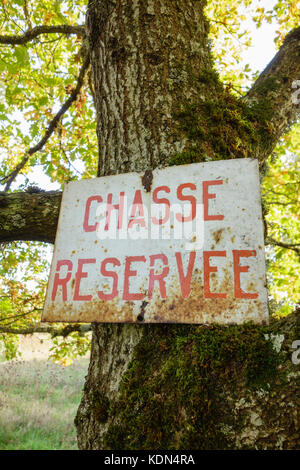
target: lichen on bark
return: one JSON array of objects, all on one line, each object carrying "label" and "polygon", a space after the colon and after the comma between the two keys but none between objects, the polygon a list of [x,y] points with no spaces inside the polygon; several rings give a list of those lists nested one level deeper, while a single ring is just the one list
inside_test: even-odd
[{"label": "lichen on bark", "polygon": [[61,192],[57,191],[37,191],[33,191],[10,193],[0,193],[0,242],[7,242],[17,240],[34,240],[54,243],[56,231],[61,200]]}]

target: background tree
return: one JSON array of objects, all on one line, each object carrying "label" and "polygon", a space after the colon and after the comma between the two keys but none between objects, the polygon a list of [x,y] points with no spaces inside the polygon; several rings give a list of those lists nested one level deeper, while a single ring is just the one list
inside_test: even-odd
[{"label": "background tree", "polygon": [[[73,353],[85,352],[86,344],[82,335],[89,327],[77,325],[58,331],[57,327],[40,325],[39,320],[46,275],[42,245],[27,240],[53,242],[61,193],[40,191],[32,182],[43,173],[60,185],[73,179],[152,169],[158,166],[243,157],[258,158],[263,178],[263,191],[269,228],[267,233],[270,288],[272,308],[276,316],[290,314],[296,302],[297,284],[296,263],[300,252],[297,229],[297,154],[299,142],[299,126],[285,134],[295,121],[299,107],[291,101],[293,84],[300,76],[299,4],[289,1],[278,1],[272,11],[266,11],[261,3],[231,1],[215,5],[201,1],[156,1],[94,0],[89,2],[84,29],[85,2],[2,2],[3,25],[1,66],[3,105],[1,142],[3,157],[0,171],[4,190],[0,197],[1,218],[0,222],[3,260],[2,271],[1,329],[10,358],[14,353],[15,332],[24,333],[46,329],[62,336],[55,354],[59,360],[71,349]],[[76,421],[80,448],[178,448],[277,447],[296,448],[299,444],[299,373],[291,361],[292,343],[299,335],[299,315],[296,311],[280,320],[275,317],[270,326],[215,327],[158,325],[94,325],[90,368]],[[249,35],[238,26],[249,12],[258,26],[264,21],[277,21],[279,52],[249,90],[243,89],[250,67],[238,71],[237,65],[243,48],[240,43],[249,44]],[[25,273],[22,279],[17,275],[21,261]],[[277,403],[284,394],[285,400],[280,408]],[[211,48],[209,24],[215,47]]]}]

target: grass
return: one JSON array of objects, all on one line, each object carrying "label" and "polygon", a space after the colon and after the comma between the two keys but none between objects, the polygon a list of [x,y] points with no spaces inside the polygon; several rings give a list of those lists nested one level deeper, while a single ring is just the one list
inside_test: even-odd
[{"label": "grass", "polygon": [[16,361],[0,363],[0,450],[66,450],[77,449],[76,434],[74,419],[79,403],[89,360],[85,358],[76,361],[68,367],[58,365],[46,360]]}]

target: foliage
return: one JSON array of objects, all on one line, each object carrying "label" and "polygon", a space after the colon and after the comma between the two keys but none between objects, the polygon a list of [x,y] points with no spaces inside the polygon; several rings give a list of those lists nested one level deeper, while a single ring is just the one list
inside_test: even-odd
[{"label": "foliage", "polygon": [[[40,142],[52,120],[75,89],[85,53],[85,46],[82,35],[50,33],[41,35],[21,45],[1,44],[0,67],[0,180],[11,173],[22,162],[28,151]],[[91,74],[89,69],[80,92],[40,151],[30,155],[10,189],[21,191],[32,185],[48,188],[62,189],[64,182],[81,178],[90,178],[96,175],[97,150],[96,125]],[[286,33],[299,23],[300,10],[298,0],[278,0],[268,7],[260,0],[231,0],[224,2],[208,2],[206,12],[211,24],[210,34],[216,69],[229,92],[239,96],[250,84],[258,73],[242,63],[243,53],[250,47],[253,25],[258,28],[267,22],[276,25],[276,46],[280,45]],[[49,266],[49,250],[40,243],[12,243],[1,246],[0,291],[0,324],[21,327],[39,322]],[[281,141],[269,162],[269,171],[263,183],[264,204],[268,213],[266,217],[269,237],[289,244],[299,242],[299,219],[296,202],[299,181],[296,175],[300,144],[299,126],[295,126]],[[2,0],[0,4],[1,27],[0,35],[19,35],[40,25],[83,25],[87,0],[60,0],[52,1]],[[297,253],[275,245],[269,247],[267,253],[268,259],[269,287],[274,309],[283,314],[288,313],[297,300]],[[55,339],[52,355],[54,360],[68,363],[70,357],[85,352],[89,341],[74,333],[67,339]],[[231,111],[223,120],[237,119],[242,120],[242,134],[236,136],[236,145],[251,140],[251,126],[232,97]],[[0,337],[0,341],[4,341],[7,358],[11,358],[16,351],[16,339],[14,335]],[[230,147],[223,148],[218,136],[211,135],[211,140],[216,146],[219,142],[218,155],[230,157]],[[184,156],[185,161],[195,161],[199,156],[193,145]],[[195,110],[202,112],[204,107],[212,108],[209,98]],[[210,133],[213,134],[213,123],[217,110],[212,109]],[[198,127],[197,132],[208,132]],[[174,164],[181,163],[175,157]]]},{"label": "foliage", "polygon": [[83,356],[88,352],[90,345],[90,337],[81,336],[77,333],[73,332],[65,338],[57,337],[53,339],[54,346],[51,349],[51,353],[50,357],[53,361],[57,363],[65,366],[70,365],[72,360],[81,356]]},{"label": "foliage", "polygon": [[253,71],[249,64],[241,65],[244,52],[253,44],[251,30],[253,31],[254,27],[259,28],[266,23],[276,25],[276,35],[274,39],[275,44],[279,46],[288,32],[299,25],[300,19],[299,0],[275,0],[267,2],[264,0],[230,0],[225,2],[207,2],[206,13],[210,21],[210,36],[212,40],[212,48],[215,59],[215,64],[224,82],[233,86],[233,89],[240,93],[241,89],[247,88],[252,80],[258,74],[257,70]]},{"label": "foliage", "polygon": [[[27,149],[38,143],[47,126],[74,88],[81,64],[82,37],[75,35],[46,34],[39,37],[23,45],[1,45],[0,71],[1,77],[1,113],[0,142],[2,157],[0,172],[0,178],[13,170]],[[32,169],[38,177],[43,172],[53,182],[60,186],[65,182],[73,179],[95,176],[97,145],[95,127],[95,117],[87,82],[73,107],[63,117],[55,133],[40,152],[31,157],[29,163],[23,171],[23,175],[27,175]],[[2,34],[11,35],[21,34],[26,30],[40,25],[73,24],[83,23],[86,1],[52,1],[28,2],[20,0],[16,2],[3,1],[0,8],[0,15],[4,20],[1,26]],[[27,177],[18,182],[28,186]]]},{"label": "foliage", "polygon": [[[28,323],[37,324],[40,322],[40,317],[47,276],[47,271],[49,263],[46,257],[48,251],[45,245],[38,243],[12,243],[8,246],[3,244],[0,248],[1,257],[0,272],[0,326],[6,326],[15,325],[20,328],[26,327]],[[17,351],[18,340],[16,335],[8,334],[1,334],[0,337],[3,343],[6,359],[12,359],[15,355]]]},{"label": "foliage", "polygon": [[[82,37],[75,35],[47,34],[39,37],[23,45],[1,45],[0,66],[0,94],[1,98],[0,111],[0,179],[11,172],[22,159],[25,152],[39,142],[49,124],[75,87],[81,64]],[[33,154],[12,188],[16,190],[23,190],[31,185],[46,187],[55,181],[55,188],[62,188],[64,182],[80,178],[94,177],[96,173],[97,145],[94,108],[87,78],[76,102],[63,117],[51,139],[47,141],[41,152]],[[0,321],[2,326],[12,325],[20,328],[29,324],[39,324],[49,267],[49,249],[41,243],[8,243],[1,248],[0,287]],[[87,1],[55,1],[28,2],[21,1],[2,1],[0,6],[1,26],[1,35],[21,35],[27,30],[41,25],[74,24],[83,24]],[[55,339],[52,355],[54,360],[68,363],[70,356],[84,355],[90,341],[73,332],[72,341]],[[13,335],[1,335],[0,339],[4,344],[7,359],[12,358],[17,350],[17,337]]]},{"label": "foliage", "polygon": [[[267,209],[266,219],[268,223],[268,239],[279,240],[287,244],[300,244],[299,227],[299,198],[300,186],[299,169],[300,125],[298,124],[290,133],[285,136],[277,147],[275,155],[269,157],[269,169],[263,183],[263,198],[264,204]],[[279,314],[287,314],[293,306],[300,301],[299,294],[300,290],[299,271],[299,253],[274,244],[268,246],[267,255],[269,286],[269,292],[271,296],[271,307]]]}]

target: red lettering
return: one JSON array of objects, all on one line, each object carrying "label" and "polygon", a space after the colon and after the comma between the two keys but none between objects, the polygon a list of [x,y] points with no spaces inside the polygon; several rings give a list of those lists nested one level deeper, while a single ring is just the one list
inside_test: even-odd
[{"label": "red lettering", "polygon": [[196,199],[194,196],[184,195],[182,194],[182,190],[186,188],[193,189],[191,190],[196,190],[196,185],[191,183],[186,183],[178,186],[177,191],[177,198],[181,201],[189,201],[191,204],[191,212],[189,216],[185,217],[180,214],[176,214],[176,219],[180,222],[185,223],[183,222],[191,221],[195,218],[196,214]]},{"label": "red lettering", "polygon": [[108,264],[112,264],[115,266],[119,266],[121,265],[120,261],[116,258],[108,258],[102,261],[100,271],[102,275],[107,277],[111,277],[113,280],[112,292],[110,294],[106,294],[102,291],[98,291],[98,297],[102,300],[111,300],[115,298],[118,294],[118,276],[116,272],[106,270],[106,265]]},{"label": "red lettering", "polygon": [[148,298],[151,299],[153,294],[154,288],[154,282],[157,281],[159,282],[159,286],[161,297],[162,298],[166,298],[166,287],[164,279],[168,274],[169,272],[168,259],[166,255],[162,254],[157,254],[159,255],[150,255],[150,267],[153,267],[157,259],[162,259],[163,263],[165,266],[163,269],[161,274],[155,274],[155,270],[154,269],[150,269],[149,280],[149,285]]},{"label": "red lettering", "polygon": [[[141,225],[142,227],[146,227],[146,225],[144,217],[144,213],[142,197],[141,190],[136,190],[135,195],[133,203],[130,217],[131,219],[128,224],[128,228],[135,224]],[[138,212],[140,217],[136,219],[136,213]]]},{"label": "red lettering", "polygon": [[248,293],[244,292],[241,288],[240,282],[240,272],[248,272],[250,266],[240,266],[239,262],[241,257],[245,257],[256,256],[256,250],[233,250],[234,273],[234,286],[235,298],[242,298],[255,299],[258,297],[258,293]]},{"label": "red lettering", "polygon": [[88,198],[86,204],[84,219],[83,226],[85,232],[91,232],[96,231],[97,227],[97,223],[96,223],[93,225],[89,225],[89,219],[91,203],[94,201],[96,201],[100,203],[103,201],[101,196],[97,195],[96,195]]},{"label": "red lettering", "polygon": [[156,188],[155,188],[153,192],[153,202],[157,204],[165,204],[166,208],[166,212],[164,218],[160,219],[155,218],[157,217],[152,217],[152,223],[156,225],[160,225],[164,224],[169,220],[170,214],[170,202],[168,199],[164,198],[160,198],[160,200],[157,196],[158,191],[164,191],[168,193],[170,193],[170,188],[167,186],[161,186]]},{"label": "red lettering", "polygon": [[[69,260],[60,260],[57,262],[56,271],[57,271],[54,278],[52,294],[52,301],[54,301],[56,297],[58,286],[62,286],[62,297],[63,301],[67,301],[67,283],[70,281],[72,274],[73,263]],[[61,279],[59,276],[59,272],[61,268],[64,264],[68,267],[68,271],[66,277]]]},{"label": "red lettering", "polygon": [[191,279],[195,262],[196,252],[190,252],[189,261],[186,275],[184,275],[183,270],[183,265],[182,260],[181,253],[177,252],[175,254],[176,258],[179,276],[180,284],[182,295],[183,298],[187,298],[190,294],[191,285]]},{"label": "red lettering", "polygon": [[79,294],[80,284],[82,278],[86,278],[88,277],[88,273],[83,271],[82,269],[84,264],[96,263],[96,259],[79,259],[78,262],[78,266],[77,271],[75,275],[75,282],[74,295],[73,300],[76,301],[88,301],[92,299],[92,295],[81,295]]},{"label": "red lettering", "polygon": [[204,219],[205,221],[212,220],[222,220],[224,219],[224,215],[209,215],[208,212],[208,199],[214,199],[216,198],[216,194],[214,194],[208,193],[208,187],[211,185],[219,185],[223,184],[223,180],[216,180],[212,181],[204,181],[203,184],[203,195],[204,215]]},{"label": "red lettering", "polygon": [[107,231],[109,228],[111,213],[113,209],[118,210],[118,224],[117,229],[121,229],[123,224],[124,206],[124,197],[125,193],[121,191],[120,196],[120,200],[119,204],[112,204],[112,193],[108,194],[107,200],[107,204],[106,219],[105,231]]},{"label": "red lettering", "polygon": [[215,272],[219,271],[218,270],[216,266],[210,266],[209,261],[211,256],[224,257],[226,256],[226,251],[204,251],[203,253],[204,267],[204,297],[207,298],[226,298],[228,294],[224,293],[212,293],[210,290],[210,273]]},{"label": "red lettering", "polygon": [[124,278],[124,282],[123,299],[126,300],[142,300],[144,297],[144,293],[130,293],[129,290],[129,277],[133,277],[137,275],[137,271],[136,270],[132,270],[131,271],[130,266],[132,262],[146,262],[146,260],[145,256],[134,256],[130,257],[126,257],[125,264]]}]

